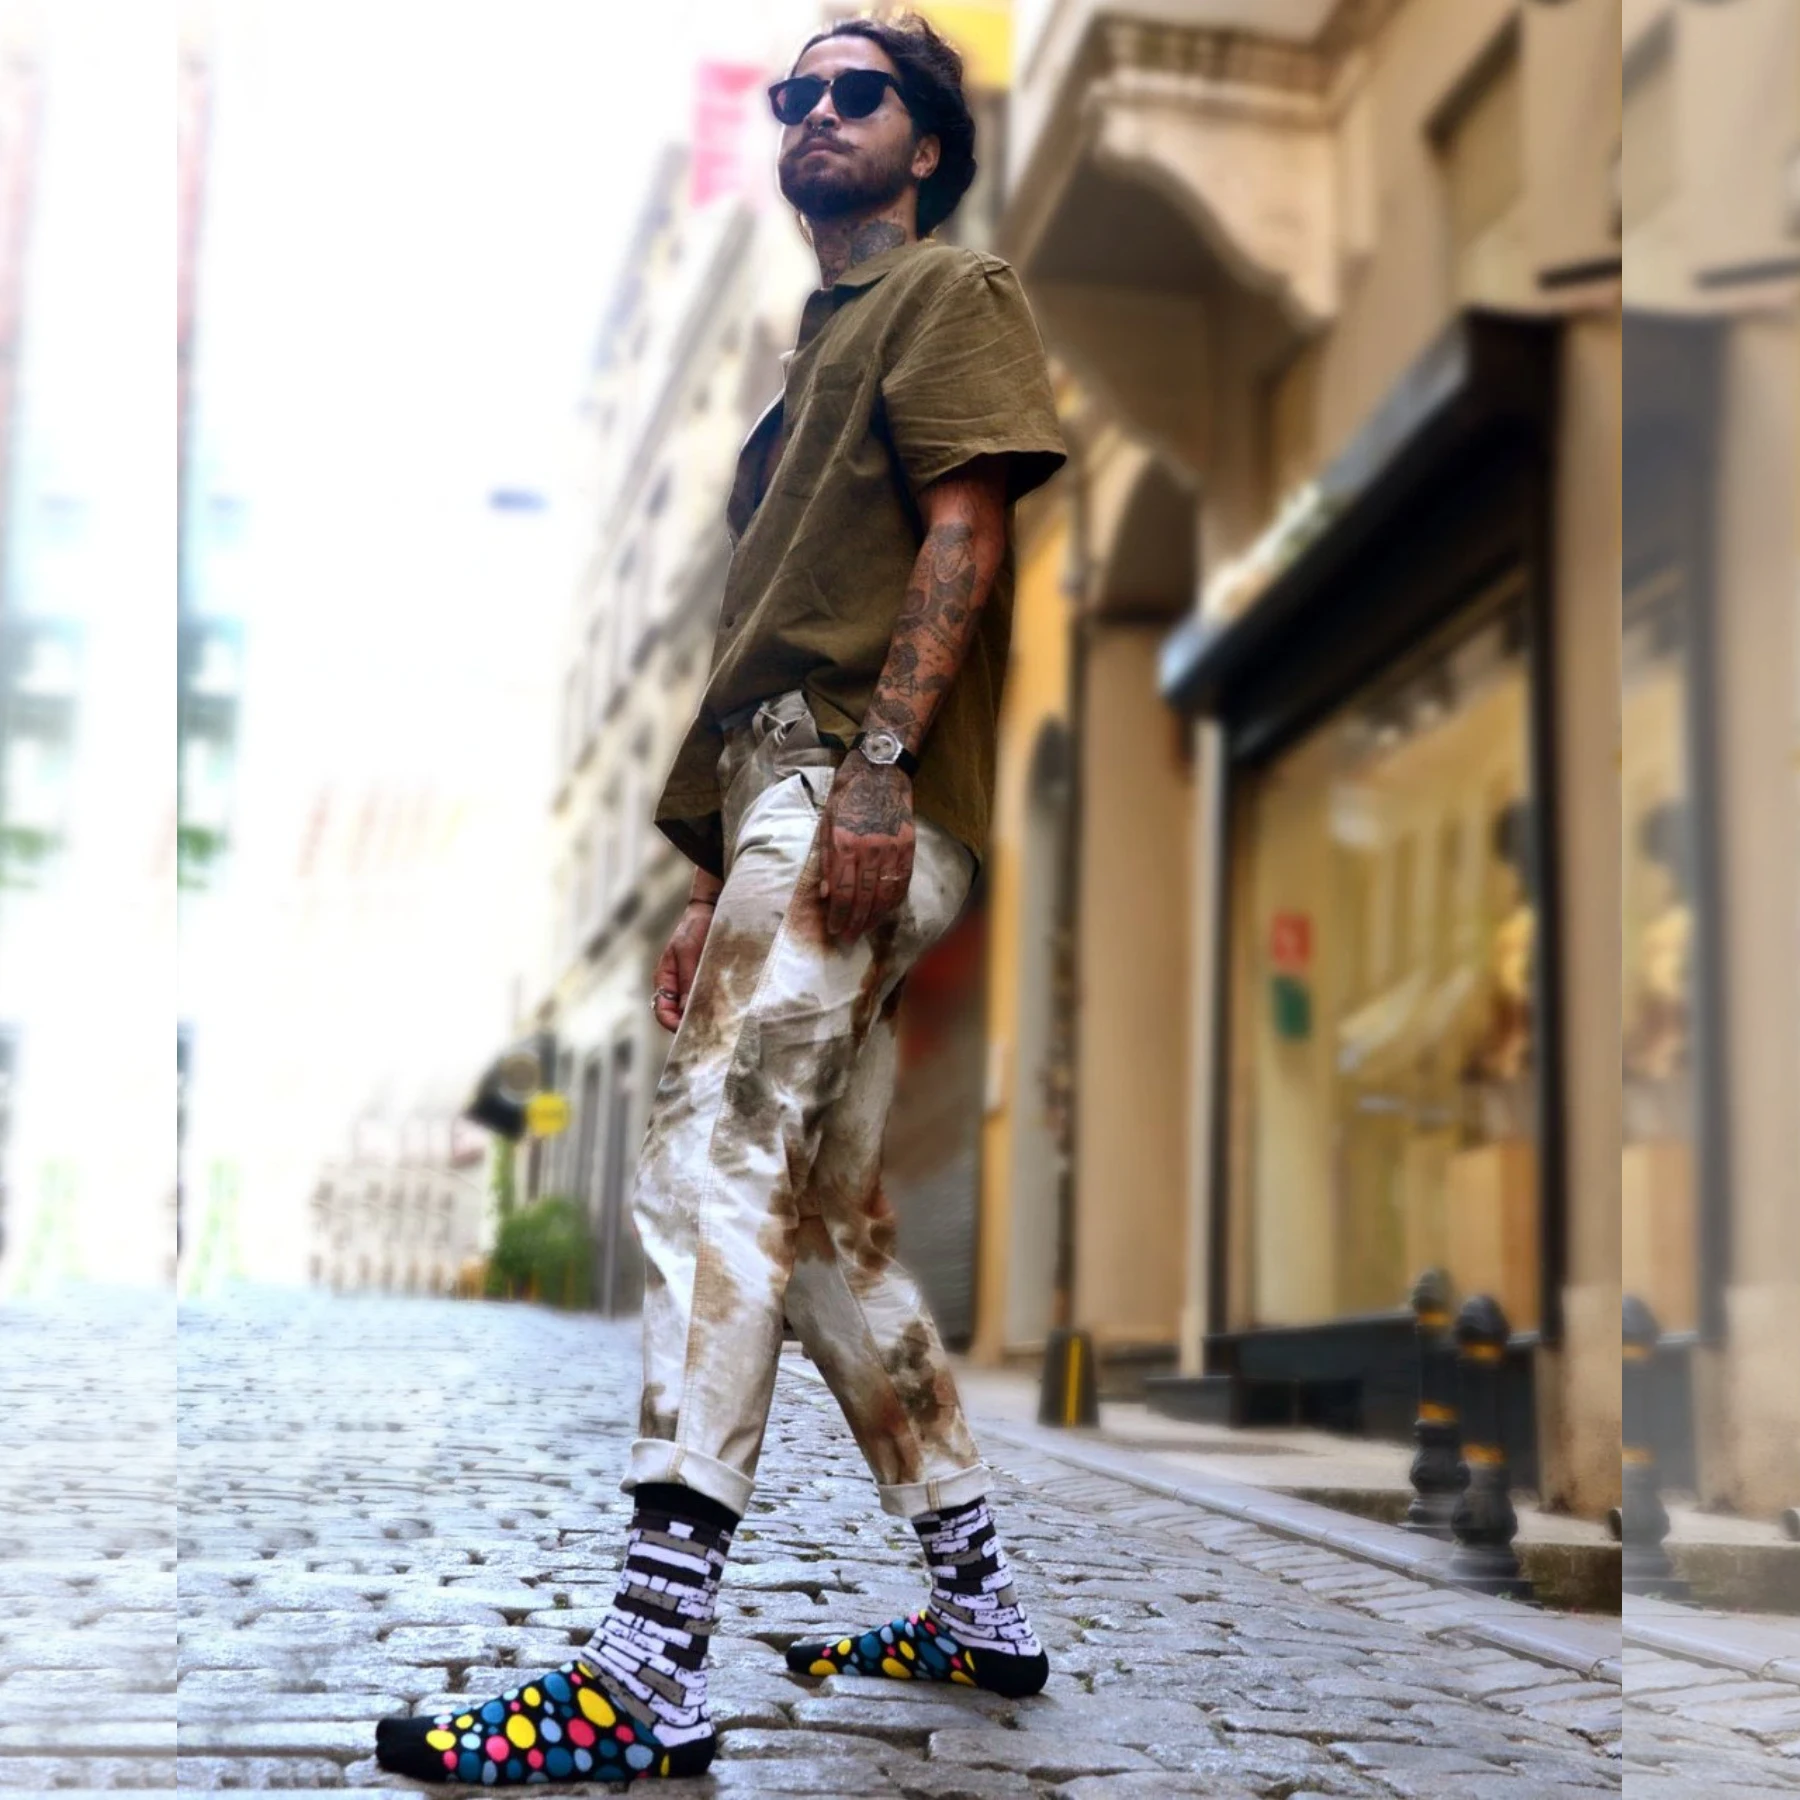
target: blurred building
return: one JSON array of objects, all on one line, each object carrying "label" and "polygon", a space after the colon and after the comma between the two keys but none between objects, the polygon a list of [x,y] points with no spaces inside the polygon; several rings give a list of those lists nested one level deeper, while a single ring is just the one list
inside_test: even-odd
[{"label": "blurred building", "polygon": [[[47,821],[32,816],[41,800],[27,793],[45,757],[65,757],[73,718],[72,669],[65,663],[55,680],[46,681],[46,662],[57,662],[60,646],[46,624],[24,616],[15,581],[0,587],[0,969],[5,969],[9,929],[16,932],[23,895],[33,889],[50,848],[43,835]],[[0,569],[13,569],[18,500],[14,478],[19,422],[18,387],[27,246],[38,171],[42,48],[30,13],[0,11],[0,331]],[[27,1043],[17,995],[0,996],[0,1260],[14,1247],[17,1228],[14,1132]]]},{"label": "blurred building", "polygon": [[1800,1128],[1799,835],[1794,814],[1800,626],[1794,585],[1800,412],[1800,160],[1800,11],[1777,0],[1741,0],[1706,7],[1637,0],[1625,7],[1622,207],[1625,251],[1622,768],[1623,984],[1622,1234],[1624,1286],[1649,1304],[1663,1329],[1659,1385],[1664,1477],[1712,1505],[1772,1516],[1800,1486]]},{"label": "blurred building", "polygon": [[1047,0],[1020,25],[1004,239],[1068,381],[1072,465],[1050,510],[1022,523],[1021,642],[994,869],[1018,966],[990,973],[990,1062],[1009,1072],[988,1125],[979,1349],[992,1357],[1039,1342],[1049,1311],[1059,1157],[1072,1174],[1073,1314],[1109,1356],[1176,1365],[1153,1389],[1167,1408],[1241,1420],[1297,1418],[1403,1436],[1414,1414],[1408,1288],[1428,1265],[1502,1301],[1512,1322],[1510,1428],[1522,1477],[1589,1514],[1618,1494],[1617,769],[1620,389],[1618,7],[1607,0],[1200,0],[1160,6]]},{"label": "blurred building", "polygon": [[[214,1247],[232,1232],[240,1172],[219,1150],[213,1117],[218,1098],[218,1038],[209,1031],[208,997],[224,976],[214,959],[221,899],[228,881],[247,606],[241,573],[247,506],[229,478],[215,410],[207,404],[207,224],[218,138],[223,41],[206,0],[193,0],[181,10],[177,49],[177,204],[176,639],[175,854],[182,934],[177,1003],[177,1105],[175,1243],[178,1270],[188,1272],[199,1235]],[[194,1180],[197,1147],[202,1177]]]},{"label": "blurred building", "polygon": [[465,1266],[480,1256],[487,1240],[491,1200],[484,1178],[488,1149],[484,1134],[458,1116],[464,1097],[460,1078],[428,1082],[401,1105],[385,1099],[372,1103],[351,1130],[345,1156],[321,1168],[311,1199],[312,1244],[307,1271],[312,1284],[333,1290],[450,1294]]},{"label": "blurred building", "polygon": [[[157,751],[172,720],[172,683],[159,680],[170,634],[143,586],[167,521],[143,469],[168,434],[149,417],[143,372],[155,366],[150,315],[115,304],[135,282],[143,195],[131,186],[138,173],[92,157],[96,121],[127,119],[130,100],[117,86],[130,55],[97,56],[66,8],[0,4],[0,612],[0,1072],[5,1200],[0,1287],[11,1293],[84,1278],[137,1284],[167,1280],[173,1207],[168,1006],[142,971],[169,968],[173,954],[172,884],[166,869],[173,758]],[[96,1042],[103,1043],[104,1128],[96,1128]],[[97,284],[92,271],[102,261],[115,279]]]},{"label": "blurred building", "polygon": [[[729,544],[721,519],[738,442],[780,376],[771,306],[781,247],[737,194],[696,205],[687,154],[665,153],[625,255],[620,285],[602,324],[584,418],[589,431],[581,503],[593,526],[574,600],[563,659],[558,784],[554,801],[553,991],[538,1015],[559,1040],[557,1083],[574,1110],[568,1131],[532,1145],[524,1165],[527,1197],[555,1192],[578,1198],[589,1215],[596,1251],[593,1293],[601,1311],[630,1310],[641,1295],[641,1263],[629,1217],[629,1185],[645,1114],[667,1041],[647,1010],[653,969],[687,897],[690,870],[650,823],[661,780],[701,696]],[[796,240],[785,265],[791,277],[805,251]]]}]

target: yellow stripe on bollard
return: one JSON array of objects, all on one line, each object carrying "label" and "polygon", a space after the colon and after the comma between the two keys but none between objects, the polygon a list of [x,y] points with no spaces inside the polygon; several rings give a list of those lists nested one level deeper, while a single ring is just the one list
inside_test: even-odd
[{"label": "yellow stripe on bollard", "polygon": [[1077,1336],[1071,1336],[1068,1341],[1069,1354],[1065,1384],[1065,1423],[1071,1425],[1076,1424],[1079,1414],[1079,1386],[1081,1363],[1081,1339]]}]

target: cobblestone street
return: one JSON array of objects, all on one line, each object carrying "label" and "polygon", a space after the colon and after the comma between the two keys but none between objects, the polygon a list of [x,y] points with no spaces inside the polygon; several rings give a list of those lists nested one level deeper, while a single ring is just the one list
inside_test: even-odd
[{"label": "cobblestone street", "polygon": [[[0,1783],[13,1790],[204,1788],[413,1791],[378,1771],[369,1753],[374,1718],[489,1693],[569,1656],[608,1601],[627,1504],[616,1485],[635,1413],[637,1327],[519,1306],[265,1294],[183,1308],[179,1352],[179,1528],[174,1501],[172,1308],[140,1301],[98,1317],[72,1309],[15,1309],[1,1324],[10,1377],[29,1370],[0,1488],[6,1516]],[[1454,1794],[1484,1800],[1619,1789],[1618,1689],[1368,1610],[1380,1573],[1316,1565],[1316,1553],[1220,1519],[1184,1522],[1173,1508],[992,1443],[995,1508],[1054,1671],[1045,1695],[1020,1703],[960,1690],[788,1676],[778,1651],[797,1636],[885,1619],[924,1595],[911,1530],[880,1513],[862,1463],[823,1386],[794,1358],[780,1381],[758,1494],[739,1534],[722,1607],[712,1694],[723,1746],[710,1776],[673,1792],[962,1800],[1055,1795],[1071,1800]]]}]

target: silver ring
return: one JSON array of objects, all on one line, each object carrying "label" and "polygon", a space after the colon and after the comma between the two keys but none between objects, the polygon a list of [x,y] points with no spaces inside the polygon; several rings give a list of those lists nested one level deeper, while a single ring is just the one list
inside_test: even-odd
[{"label": "silver ring", "polygon": [[905,878],[897,875],[886,875],[878,878],[881,883],[886,884],[897,883]]}]

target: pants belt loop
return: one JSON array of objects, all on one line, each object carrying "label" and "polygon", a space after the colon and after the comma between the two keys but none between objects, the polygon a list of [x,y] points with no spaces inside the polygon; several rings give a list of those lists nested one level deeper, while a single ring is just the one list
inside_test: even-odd
[{"label": "pants belt loop", "polygon": [[928,1510],[935,1512],[941,1511],[940,1487],[936,1480],[931,1480],[926,1483],[927,1491]]}]

